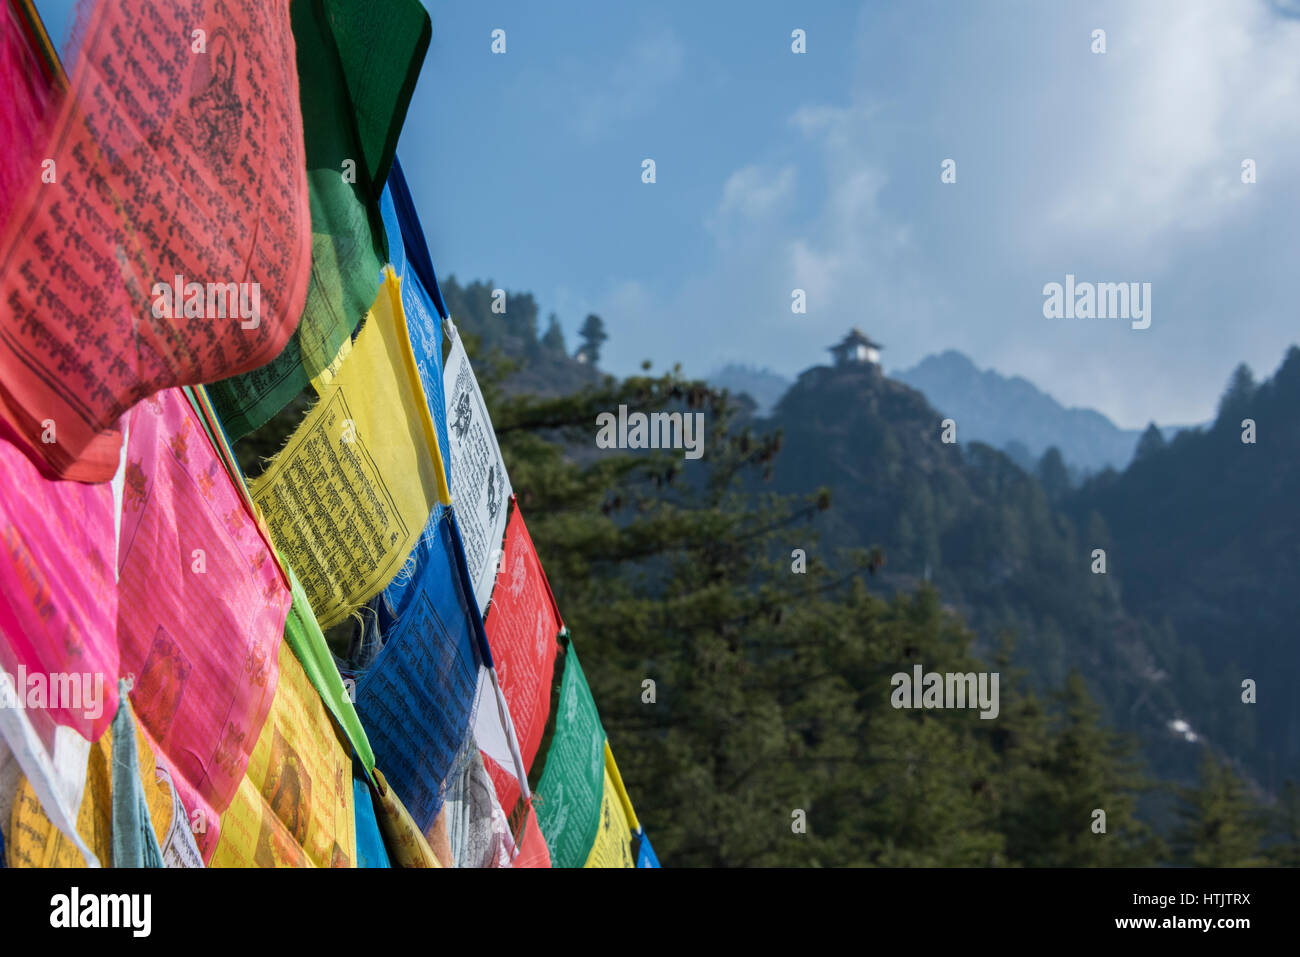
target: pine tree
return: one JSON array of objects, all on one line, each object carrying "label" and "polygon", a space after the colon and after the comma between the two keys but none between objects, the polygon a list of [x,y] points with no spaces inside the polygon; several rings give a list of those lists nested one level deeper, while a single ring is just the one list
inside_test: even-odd
[{"label": "pine tree", "polygon": [[1166,444],[1162,433],[1155,423],[1151,422],[1141,436],[1136,447],[1134,455],[1135,462],[1146,459],[1164,449]]},{"label": "pine tree", "polygon": [[1179,862],[1190,866],[1207,867],[1230,867],[1253,866],[1261,864],[1260,851],[1261,829],[1258,812],[1250,800],[1242,782],[1225,760],[1219,759],[1207,748],[1201,762],[1199,787],[1179,789],[1184,805],[1180,810],[1182,824],[1175,836]]},{"label": "pine tree", "polygon": [[1059,449],[1054,446],[1048,449],[1039,460],[1037,467],[1037,476],[1050,500],[1054,502],[1058,501],[1068,493],[1071,485],[1068,471]]},{"label": "pine tree", "polygon": [[608,338],[603,322],[600,317],[594,314],[588,314],[579,332],[582,343],[576,356],[581,360],[592,365],[598,364],[602,345]]},{"label": "pine tree", "polygon": [[1233,429],[1239,428],[1240,419],[1247,413],[1254,399],[1257,387],[1252,372],[1247,364],[1241,363],[1235,369],[1225,392],[1221,398],[1215,425]]},{"label": "pine tree", "polygon": [[1286,780],[1276,805],[1271,812],[1271,836],[1272,842],[1267,852],[1269,860],[1276,865],[1290,867],[1300,867],[1300,788],[1294,780]]},{"label": "pine tree", "polygon": [[1059,729],[1052,746],[1052,755],[1045,768],[1054,798],[1053,811],[1058,833],[1038,851],[1048,857],[1034,862],[1063,866],[1125,866],[1154,864],[1165,854],[1150,828],[1137,819],[1138,797],[1151,787],[1136,767],[1134,742],[1102,725],[1100,710],[1090,697],[1081,674],[1072,671],[1058,699],[1060,704]]},{"label": "pine tree", "polygon": [[541,340],[541,345],[546,349],[555,353],[566,354],[566,347],[562,329],[555,313],[551,313],[548,318],[548,327]]}]

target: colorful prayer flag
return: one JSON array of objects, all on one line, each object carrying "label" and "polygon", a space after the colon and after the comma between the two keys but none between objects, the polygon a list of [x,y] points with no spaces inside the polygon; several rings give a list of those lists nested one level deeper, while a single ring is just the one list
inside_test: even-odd
[{"label": "colorful prayer flag", "polygon": [[[503,558],[484,625],[497,675],[517,740],[525,772],[531,767],[539,747],[549,712],[558,636],[563,627],[555,600],[514,497],[506,530]],[[479,746],[493,760],[491,771],[503,806],[513,809],[521,793],[508,741],[491,711],[480,707],[475,728]]]},{"label": "colorful prayer flag", "polygon": [[120,575],[117,632],[123,673],[135,675],[132,701],[139,721],[163,756],[187,808],[200,814],[207,827],[195,836],[205,858],[210,860],[220,832],[220,815],[233,799],[272,704],[280,674],[280,649],[291,598],[290,587],[259,527],[217,457],[197,417],[179,390],[167,390],[142,402],[131,412],[119,561]]},{"label": "colorful prayer flag", "polygon": [[477,676],[486,643],[457,551],[453,511],[444,509],[429,540],[422,542],[423,555],[405,605],[390,622],[381,617],[382,650],[357,681],[357,710],[366,728],[378,766],[385,769],[392,787],[422,832],[431,827],[443,803],[447,781],[470,724]]},{"label": "colorful prayer flag", "polygon": [[353,867],[356,862],[355,817],[351,757],[344,737],[337,730],[323,704],[287,643],[281,643],[278,650],[279,679],[270,711],[257,736],[236,794],[221,816],[221,837],[211,858],[211,866],[264,867]]},{"label": "colorful prayer flag", "polygon": [[605,767],[604,751],[605,737],[594,702],[572,643],[567,648],[555,729],[536,794],[537,819],[550,851],[552,867],[582,867],[594,845],[601,820],[601,804],[604,793]]},{"label": "colorful prayer flag", "polygon": [[443,378],[448,426],[451,499],[457,510],[469,573],[480,612],[485,611],[493,587],[506,521],[506,503],[511,494],[511,488],[486,406],[461,340],[449,322],[447,328],[452,344],[444,369]]}]

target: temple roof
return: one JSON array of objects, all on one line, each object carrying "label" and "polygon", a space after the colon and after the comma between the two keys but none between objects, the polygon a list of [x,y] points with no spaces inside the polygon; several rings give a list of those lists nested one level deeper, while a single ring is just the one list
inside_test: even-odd
[{"label": "temple roof", "polygon": [[860,344],[877,350],[884,348],[881,344],[875,342],[868,337],[854,326],[841,342],[836,345],[828,348],[832,351],[838,351],[856,346]]}]

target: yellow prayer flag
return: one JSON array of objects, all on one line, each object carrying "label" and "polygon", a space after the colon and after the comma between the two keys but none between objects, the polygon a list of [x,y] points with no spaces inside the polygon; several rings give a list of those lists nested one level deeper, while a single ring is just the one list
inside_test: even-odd
[{"label": "yellow prayer flag", "polygon": [[296,573],[324,630],[337,623],[392,581],[418,540],[436,503],[451,504],[435,430],[408,337],[397,275],[387,266],[383,283],[347,358],[320,394],[320,399],[264,473],[251,484],[252,496],[265,514],[274,541]]},{"label": "yellow prayer flag", "polygon": [[209,866],[216,867],[272,867],[285,866],[352,867],[356,862],[354,798],[350,747],[336,729],[319,696],[287,642],[281,642],[278,653],[279,680],[269,714],[251,754],[245,774],[228,809],[221,815],[221,834]]},{"label": "yellow prayer flag", "polygon": [[376,798],[374,808],[376,817],[392,866],[396,868],[441,868],[442,864],[396,794],[389,786],[380,769],[376,767],[374,771],[375,787],[371,794]]},{"label": "yellow prayer flag", "polygon": [[632,826],[629,822],[630,803],[625,801],[621,786],[621,779],[616,782],[617,769],[613,762],[612,754],[606,741],[605,751],[604,786],[601,805],[600,822],[595,841],[583,867],[590,868],[636,868],[636,862],[632,850]]}]

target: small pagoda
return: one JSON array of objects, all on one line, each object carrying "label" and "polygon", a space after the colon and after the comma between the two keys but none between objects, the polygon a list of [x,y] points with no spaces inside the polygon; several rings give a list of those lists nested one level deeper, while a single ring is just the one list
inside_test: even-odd
[{"label": "small pagoda", "polygon": [[882,345],[873,341],[855,327],[845,337],[841,342],[828,348],[832,355],[836,366],[859,364],[879,365]]}]

